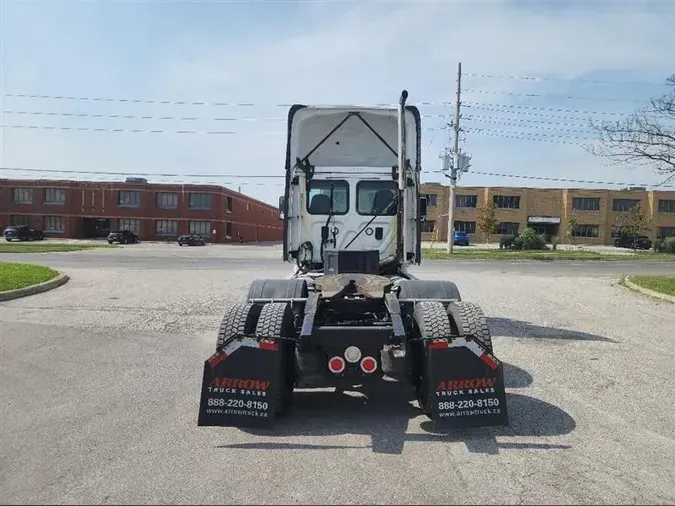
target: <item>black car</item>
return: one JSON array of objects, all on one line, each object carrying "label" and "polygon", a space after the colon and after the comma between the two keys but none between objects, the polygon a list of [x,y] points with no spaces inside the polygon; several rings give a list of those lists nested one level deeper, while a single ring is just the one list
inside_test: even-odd
[{"label": "black car", "polygon": [[127,230],[114,230],[109,233],[108,238],[108,243],[111,244],[114,242],[119,242],[120,244],[139,243],[139,237],[135,234]]},{"label": "black car", "polygon": [[186,235],[188,234],[179,236],[177,241],[179,246],[187,245],[192,246],[202,246],[206,244],[206,242],[201,236],[197,235]]},{"label": "black car", "polygon": [[21,241],[32,240],[44,240],[44,235],[42,231],[32,229],[28,226],[24,225],[20,225],[18,226],[10,226],[5,229],[3,234],[4,238],[8,241],[17,240]]},{"label": "black car", "polygon": [[630,248],[642,249],[647,250],[652,247],[652,241],[646,236],[637,236],[621,235],[615,239],[614,244],[615,247]]}]

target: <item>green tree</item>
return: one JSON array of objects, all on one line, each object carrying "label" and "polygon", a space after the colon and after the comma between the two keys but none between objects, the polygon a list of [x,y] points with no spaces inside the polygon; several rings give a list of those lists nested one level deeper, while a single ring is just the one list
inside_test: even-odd
[{"label": "green tree", "polygon": [[477,228],[479,232],[485,236],[486,244],[488,243],[491,235],[496,233],[498,221],[496,217],[496,210],[494,202],[490,201],[479,208],[477,218]]},{"label": "green tree", "polygon": [[620,233],[633,238],[633,249],[637,249],[636,240],[637,236],[643,235],[649,231],[650,225],[648,218],[644,215],[640,202],[630,209],[630,211],[624,215],[622,215],[618,218],[617,223]]},{"label": "green tree", "polygon": [[573,233],[574,229],[578,226],[578,221],[577,217],[573,214],[572,214],[568,217],[567,222],[567,226],[566,235],[568,236],[569,240],[569,244],[573,244]]}]

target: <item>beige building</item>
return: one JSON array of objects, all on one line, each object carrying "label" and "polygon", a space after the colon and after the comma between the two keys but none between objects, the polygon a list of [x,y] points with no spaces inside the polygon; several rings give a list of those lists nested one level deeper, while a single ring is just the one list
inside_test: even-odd
[{"label": "beige building", "polygon": [[[499,222],[498,231],[492,240],[496,240],[498,236],[522,232],[528,226],[550,237],[557,236],[561,240],[567,237],[569,218],[573,215],[578,222],[571,234],[576,244],[612,244],[616,233],[617,220],[639,202],[650,225],[648,236],[653,239],[675,236],[675,191],[649,191],[640,187],[621,190],[559,189],[510,187],[456,187],[455,230],[469,233],[471,240],[483,242],[484,238],[477,231],[478,208],[493,200],[496,208],[496,217]],[[449,187],[437,183],[422,184],[421,192],[429,197],[427,219],[423,226],[423,240],[447,241]]]}]

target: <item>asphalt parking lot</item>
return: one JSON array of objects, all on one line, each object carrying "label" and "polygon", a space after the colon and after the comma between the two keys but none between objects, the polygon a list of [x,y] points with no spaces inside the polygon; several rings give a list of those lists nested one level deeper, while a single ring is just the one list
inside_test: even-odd
[{"label": "asphalt parking lot", "polygon": [[203,362],[213,351],[216,329],[226,306],[241,299],[253,278],[286,276],[292,267],[281,262],[278,246],[216,246],[180,248],[173,244],[139,244],[117,249],[48,254],[1,255],[0,261],[24,261],[54,266],[72,278],[63,288],[0,304],[1,353],[0,494],[3,503],[336,503],[361,504],[618,503],[665,504],[675,502],[675,391],[672,387],[675,329],[674,305],[636,294],[616,284],[617,277],[628,272],[675,274],[675,264],[622,262],[427,262],[415,271],[420,277],[455,280],[464,299],[479,303],[488,315],[497,356],[505,362],[510,427],[438,433],[417,410],[408,390],[390,382],[368,400],[354,393],[297,392],[295,410],[271,432],[223,428],[198,428],[196,422]]}]

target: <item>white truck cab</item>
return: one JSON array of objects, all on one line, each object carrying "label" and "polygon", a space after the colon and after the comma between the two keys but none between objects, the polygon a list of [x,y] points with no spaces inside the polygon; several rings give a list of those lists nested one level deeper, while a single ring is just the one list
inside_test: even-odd
[{"label": "white truck cab", "polygon": [[[328,252],[343,251],[368,252],[369,262],[373,262],[375,250],[380,271],[398,270],[412,263],[420,263],[420,220],[425,213],[426,203],[419,199],[420,167],[420,116],[416,107],[404,106],[404,132],[400,131],[398,109],[340,106],[336,107],[295,105],[289,110],[285,194],[279,201],[284,221],[284,260],[295,262],[302,271],[324,270]],[[406,135],[406,169],[403,178],[399,177],[399,135]]]}]

